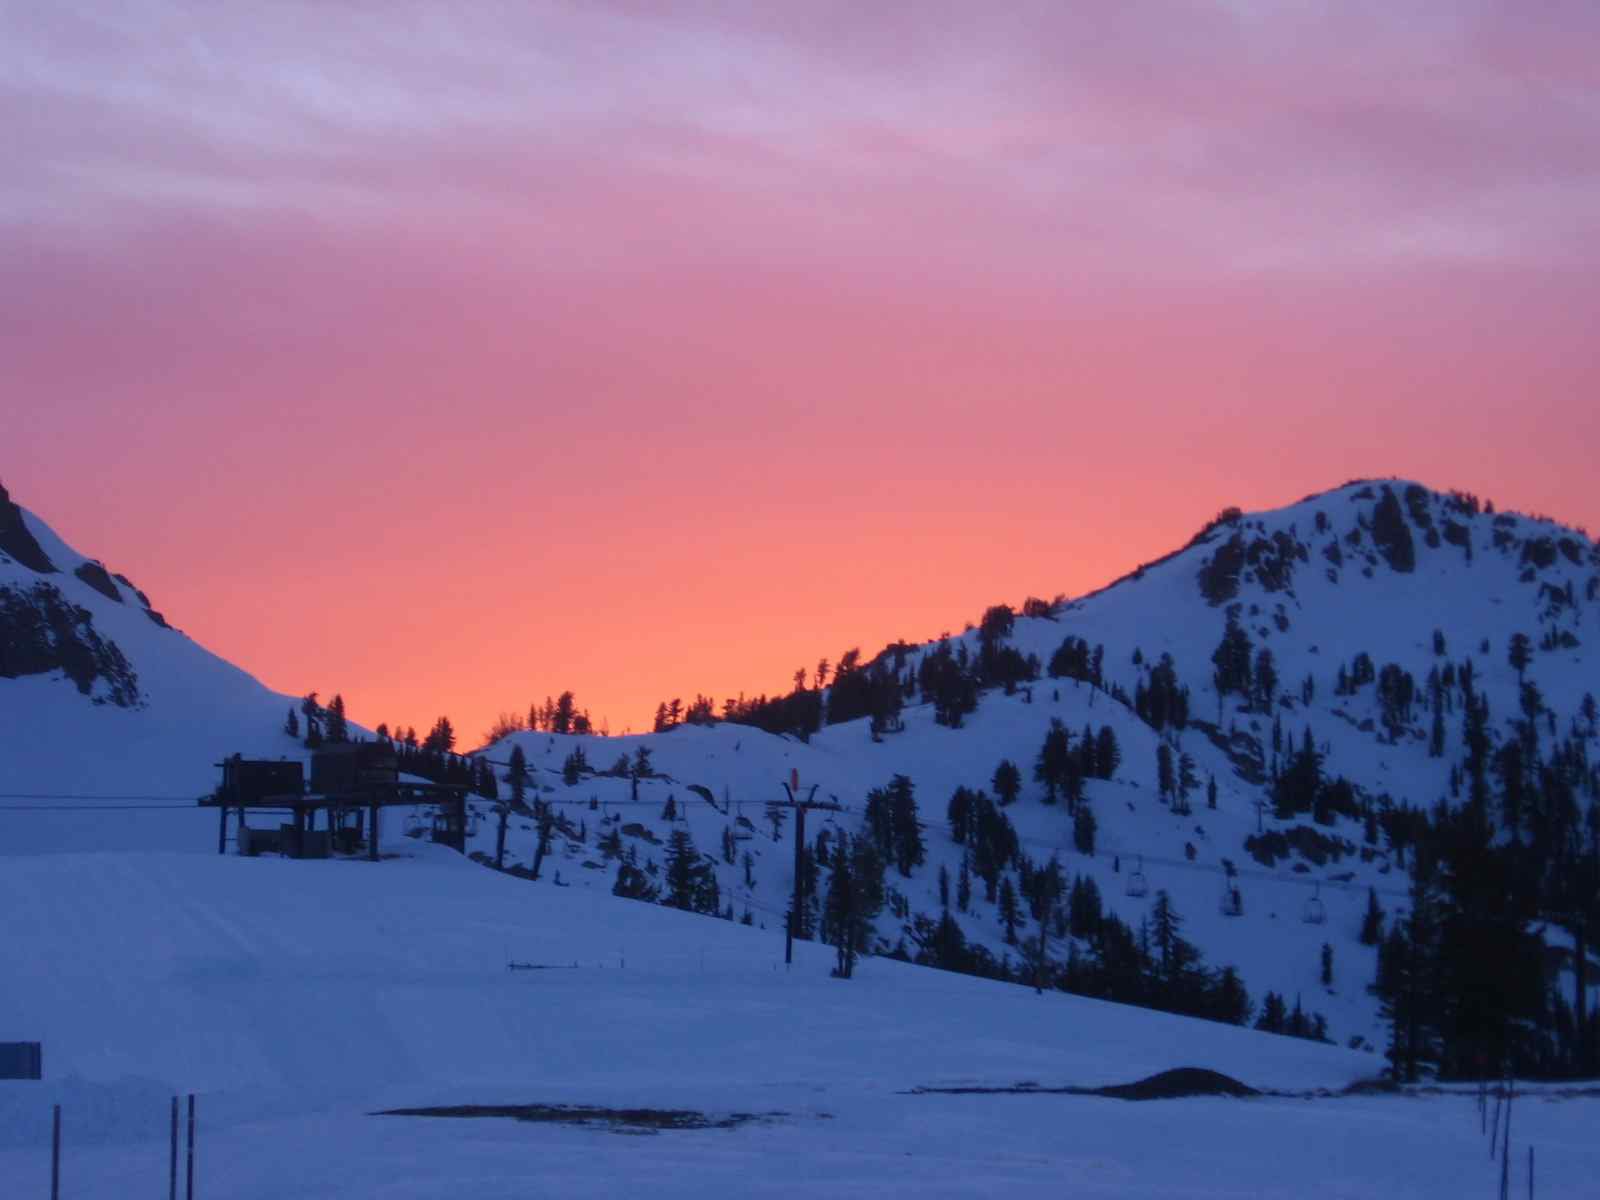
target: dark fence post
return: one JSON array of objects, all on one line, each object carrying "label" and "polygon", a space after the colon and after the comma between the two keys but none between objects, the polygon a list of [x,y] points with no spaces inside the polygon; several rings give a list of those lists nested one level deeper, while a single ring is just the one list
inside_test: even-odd
[{"label": "dark fence post", "polygon": [[51,1181],[51,1200],[59,1200],[60,1188],[61,1113],[61,1105],[53,1105],[52,1152]]},{"label": "dark fence post", "polygon": [[187,1125],[187,1137],[186,1200],[194,1200],[195,1151],[195,1132],[196,1128],[195,1109],[195,1095],[191,1092],[188,1096]]},{"label": "dark fence post", "polygon": [[169,1200],[177,1200],[178,1159],[179,1139],[179,1100],[175,1094],[171,1099],[170,1122],[169,1185]]}]

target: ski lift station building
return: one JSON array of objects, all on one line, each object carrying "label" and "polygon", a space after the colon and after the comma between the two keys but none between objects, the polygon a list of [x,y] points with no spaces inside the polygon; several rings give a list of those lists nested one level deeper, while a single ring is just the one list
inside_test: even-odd
[{"label": "ski lift station building", "polygon": [[[433,810],[432,839],[464,853],[467,830],[466,786],[402,779],[393,747],[384,742],[359,742],[327,745],[312,752],[309,787],[305,778],[305,764],[298,760],[248,760],[236,755],[218,764],[222,774],[218,789],[199,803],[219,810],[218,853],[226,853],[231,813],[235,822],[234,844],[239,854],[280,853],[291,857],[312,858],[362,854],[377,861],[382,809],[427,806]],[[273,814],[283,819],[275,823],[260,820]]]}]

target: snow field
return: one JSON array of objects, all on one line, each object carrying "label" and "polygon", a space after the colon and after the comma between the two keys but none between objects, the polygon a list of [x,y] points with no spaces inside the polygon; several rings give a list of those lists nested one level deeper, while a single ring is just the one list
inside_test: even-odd
[{"label": "snow field", "polygon": [[[246,860],[180,854],[66,855],[7,860],[0,872],[7,962],[28,964],[0,995],[0,1038],[35,1037],[45,1042],[46,1081],[0,1085],[0,1170],[21,1195],[44,1194],[48,1104],[63,1104],[69,1196],[157,1194],[165,1182],[166,1096],[199,1091],[201,1194],[209,1197],[651,1195],[977,1195],[1004,1188],[1023,1195],[1453,1195],[1484,1185],[1486,1160],[1470,1097],[1193,1100],[1140,1104],[1071,1096],[903,1095],[912,1086],[1111,1084],[1179,1065],[1210,1066],[1260,1088],[1340,1088],[1370,1073],[1372,1058],[1332,1047],[872,959],[851,982],[828,978],[829,948],[798,944],[794,968],[783,970],[781,936],[574,889],[526,884],[402,838],[386,862]],[[514,1121],[370,1117],[388,1106],[533,1102],[786,1113],[768,1125],[646,1136]],[[1552,1189],[1600,1169],[1600,1154],[1579,1128],[1593,1102],[1528,1101],[1519,1112],[1518,1145],[1535,1140]],[[550,964],[547,970],[507,971],[507,958]]]}]

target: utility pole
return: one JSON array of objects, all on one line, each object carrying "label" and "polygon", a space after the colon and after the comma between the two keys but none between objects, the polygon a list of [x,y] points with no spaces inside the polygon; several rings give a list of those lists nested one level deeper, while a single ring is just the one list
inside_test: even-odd
[{"label": "utility pole", "polygon": [[797,770],[791,770],[791,779],[782,785],[789,797],[789,805],[795,811],[794,885],[790,919],[787,923],[785,957],[786,965],[792,964],[793,943],[800,930],[801,911],[804,900],[804,879],[805,813],[812,808],[837,811],[842,807],[834,802],[817,803],[814,798],[819,785],[813,785],[804,802],[798,799],[799,781]]}]

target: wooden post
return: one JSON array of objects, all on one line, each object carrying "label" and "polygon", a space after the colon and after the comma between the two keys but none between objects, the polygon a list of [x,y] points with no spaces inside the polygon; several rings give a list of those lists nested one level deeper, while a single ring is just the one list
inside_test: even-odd
[{"label": "wooden post", "polygon": [[51,1177],[51,1200],[59,1200],[60,1190],[61,1113],[61,1105],[53,1105]]},{"label": "wooden post", "polygon": [[380,830],[379,815],[379,804],[375,796],[371,802],[370,817],[369,860],[375,862],[379,861],[379,834]]},{"label": "wooden post", "polygon": [[1500,1200],[1509,1200],[1509,1163],[1512,1102],[1514,1098],[1514,1082],[1508,1071],[1507,1080],[1507,1093],[1501,1163]]},{"label": "wooden post", "polygon": [[228,814],[228,808],[226,804],[222,804],[219,808],[219,824],[218,855],[225,854],[226,835]]},{"label": "wooden post", "polygon": [[188,1096],[187,1122],[186,1200],[193,1200],[194,1194],[195,1160],[195,1136],[196,1128],[195,1095],[191,1092]]},{"label": "wooden post", "polygon": [[179,1098],[175,1095],[171,1098],[170,1117],[169,1187],[169,1200],[177,1200],[179,1129]]}]

